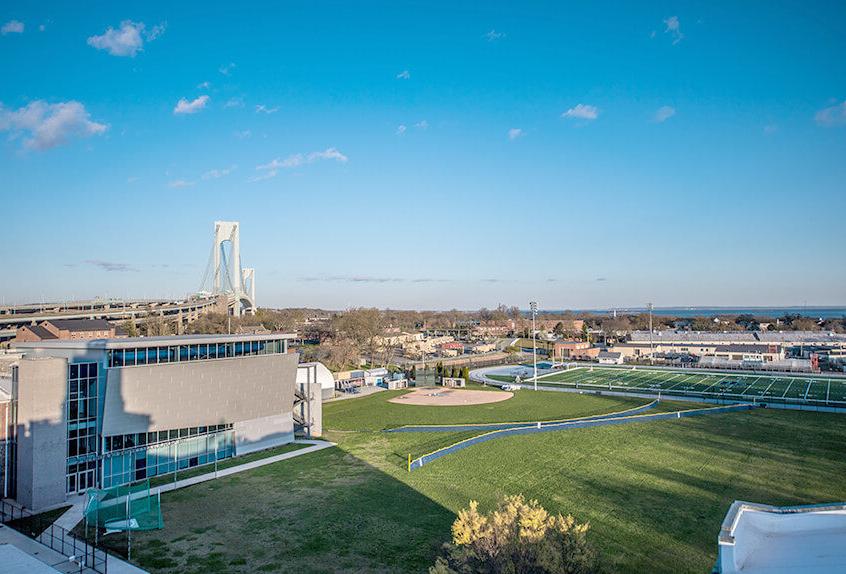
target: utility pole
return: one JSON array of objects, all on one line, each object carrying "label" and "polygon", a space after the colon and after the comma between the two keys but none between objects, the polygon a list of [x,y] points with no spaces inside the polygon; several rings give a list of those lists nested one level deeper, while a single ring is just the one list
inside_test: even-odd
[{"label": "utility pole", "polygon": [[653,304],[648,302],[649,318],[649,328],[650,334],[649,338],[650,342],[650,364],[654,366],[654,356],[653,333],[653,317],[652,319]]},{"label": "utility pole", "polygon": [[536,331],[535,324],[537,312],[537,301],[530,301],[530,308],[532,316],[532,326],[533,348],[533,360],[534,382],[534,390],[537,391],[537,359],[536,354],[537,350],[536,345]]}]

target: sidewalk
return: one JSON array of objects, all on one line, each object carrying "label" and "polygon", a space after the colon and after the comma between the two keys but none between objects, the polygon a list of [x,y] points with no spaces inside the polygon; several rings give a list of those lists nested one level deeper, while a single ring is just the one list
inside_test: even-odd
[{"label": "sidewalk", "polygon": [[239,465],[197,476],[170,483],[151,489],[151,495],[159,492],[163,493],[238,473],[257,468],[327,448],[337,445],[328,441],[303,439],[293,441],[297,444],[308,444],[313,445],[308,447]]},{"label": "sidewalk", "polygon": [[[162,485],[151,489],[151,495],[167,492],[249,470],[335,446],[335,443],[321,440],[299,439],[292,442],[296,444],[308,444],[312,446],[272,456],[235,466],[180,480]],[[86,502],[86,498],[80,498],[71,508],[56,520],[54,524],[70,531],[82,521]]]},{"label": "sidewalk", "polygon": [[324,400],[324,403],[358,398],[386,390],[382,387],[376,386],[363,386],[365,387],[360,387],[356,393],[343,393],[330,399]]}]

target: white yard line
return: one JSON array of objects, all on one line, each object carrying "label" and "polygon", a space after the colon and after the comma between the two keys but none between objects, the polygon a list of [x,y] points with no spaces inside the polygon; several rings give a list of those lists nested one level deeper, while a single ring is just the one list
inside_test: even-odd
[{"label": "white yard line", "polygon": [[826,403],[830,402],[829,401],[830,393],[831,381],[829,380],[827,384],[826,397]]},{"label": "white yard line", "polygon": [[749,389],[756,385],[761,376],[757,376],[751,383],[747,383],[747,385],[740,394],[745,395]]},{"label": "white yard line", "polygon": [[[689,374],[687,379],[680,381],[665,389],[664,390],[668,391],[673,389],[682,384],[692,384],[691,381],[690,377],[694,377],[697,375],[693,374]],[[707,375],[699,375],[702,376],[706,376],[707,378]]]},{"label": "white yard line", "polygon": [[804,395],[803,400],[807,400],[807,397],[810,390],[811,386],[814,381],[812,380],[810,381],[809,381],[806,389]]},{"label": "white yard line", "polygon": [[792,386],[793,383],[795,379],[791,378],[789,383],[783,394],[781,398],[786,398],[786,396]]},{"label": "white yard line", "polygon": [[766,388],[762,394],[762,396],[766,396],[769,391],[769,390],[773,385],[775,383],[775,379],[771,379],[771,381],[770,385]]},{"label": "white yard line", "polygon": [[635,388],[643,389],[644,387],[639,386],[643,379],[650,380],[655,380],[655,375],[660,375],[665,374],[661,371],[643,371],[637,375],[633,375],[630,381],[632,384],[639,385]]},{"label": "white yard line", "polygon": [[707,393],[708,393],[711,388],[718,384],[722,381],[726,379],[729,375],[724,375],[717,380],[708,387],[702,391],[700,392]]}]

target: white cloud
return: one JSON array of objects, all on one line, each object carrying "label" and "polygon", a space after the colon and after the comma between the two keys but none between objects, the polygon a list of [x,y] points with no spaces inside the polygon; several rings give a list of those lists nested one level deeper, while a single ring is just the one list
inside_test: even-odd
[{"label": "white cloud", "polygon": [[335,148],[328,148],[321,152],[313,152],[308,155],[308,162],[312,163],[319,160],[335,160],[345,164],[348,160],[348,157]]},{"label": "white cloud", "polygon": [[272,114],[278,111],[280,107],[273,107],[271,108],[262,104],[260,104],[255,106],[256,113]]},{"label": "white cloud", "polygon": [[25,27],[24,23],[17,20],[11,20],[3,24],[0,28],[0,34],[5,35],[12,33],[20,34],[24,32]]},{"label": "white cloud", "polygon": [[493,29],[489,30],[484,36],[489,42],[492,42],[501,39],[505,37],[505,33],[499,32]]},{"label": "white cloud", "polygon": [[411,76],[409,71],[408,70],[404,70],[395,76],[397,77],[395,78],[406,80],[410,79]]},{"label": "white cloud", "polygon": [[169,182],[168,187],[176,189],[186,188],[189,187],[194,186],[196,182],[188,180],[182,179],[178,179]]},{"label": "white cloud", "polygon": [[396,131],[396,135],[403,135],[407,130],[407,126],[402,124],[397,127]]},{"label": "white cloud", "polygon": [[164,32],[166,25],[163,23],[153,27],[147,31],[144,23],[127,20],[120,23],[120,29],[109,27],[102,35],[89,37],[86,42],[94,48],[107,51],[112,55],[134,57],[138,52],[143,50],[143,43],[153,41]]},{"label": "white cloud", "polygon": [[87,137],[105,132],[109,126],[91,120],[89,114],[81,102],[73,101],[50,104],[43,100],[37,100],[17,110],[7,110],[0,104],[0,131],[10,131],[14,135],[28,133],[24,140],[24,146],[32,149],[43,150],[58,146],[75,137]]},{"label": "white cloud", "polygon": [[673,44],[677,44],[684,38],[684,34],[680,31],[680,22],[678,16],[671,16],[662,21],[665,25],[665,33],[670,33],[673,39]]},{"label": "white cloud", "polygon": [[846,124],[846,99],[842,103],[836,104],[818,111],[815,115],[815,121],[820,125],[829,127]]},{"label": "white cloud", "polygon": [[235,132],[235,136],[239,139],[245,139],[250,138],[252,134],[251,130],[241,130],[243,131],[239,131]]},{"label": "white cloud", "polygon": [[420,129],[426,130],[429,126],[428,122],[424,119],[414,124],[414,127]]},{"label": "white cloud", "polygon": [[173,111],[174,114],[193,114],[205,108],[210,96],[206,95],[202,95],[191,101],[186,100],[185,98],[181,98],[178,102]]},{"label": "white cloud", "polygon": [[236,66],[234,63],[230,62],[229,64],[224,65],[219,68],[219,72],[226,76],[230,76],[231,72]]},{"label": "white cloud", "polygon": [[654,117],[656,122],[661,123],[665,121],[670,118],[676,114],[675,108],[668,106],[661,106],[656,112]]},{"label": "white cloud", "polygon": [[523,130],[519,128],[512,128],[508,130],[508,136],[509,140],[515,140],[523,136],[524,134]]},{"label": "white cloud", "polygon": [[232,97],[224,103],[224,108],[229,108],[244,107],[244,99],[241,97]]},{"label": "white cloud", "polygon": [[201,89],[206,90],[210,88],[212,84],[208,81],[204,81],[197,85],[197,89]]},{"label": "white cloud", "polygon": [[270,179],[277,175],[279,169],[290,169],[317,162],[323,160],[333,160],[343,163],[348,162],[348,157],[335,148],[328,148],[325,150],[312,152],[308,154],[299,153],[290,155],[285,158],[276,158],[265,164],[257,165],[256,170],[262,172],[247,180],[252,182]]},{"label": "white cloud", "polygon": [[594,120],[598,118],[599,112],[598,108],[594,106],[579,103],[574,107],[567,110],[566,112],[562,113],[562,117],[567,118],[590,120]]},{"label": "white cloud", "polygon": [[206,172],[202,176],[202,180],[217,179],[227,176],[232,173],[238,166],[233,165],[226,168],[218,169],[213,169]]}]

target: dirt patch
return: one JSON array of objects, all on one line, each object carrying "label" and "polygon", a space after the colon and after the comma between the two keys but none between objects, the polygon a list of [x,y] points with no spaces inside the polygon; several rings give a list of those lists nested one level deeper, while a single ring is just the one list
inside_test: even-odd
[{"label": "dirt patch", "polygon": [[514,393],[499,391],[485,391],[443,388],[420,388],[389,400],[388,402],[399,404],[435,406],[461,406],[492,403],[504,401],[512,397]]}]

